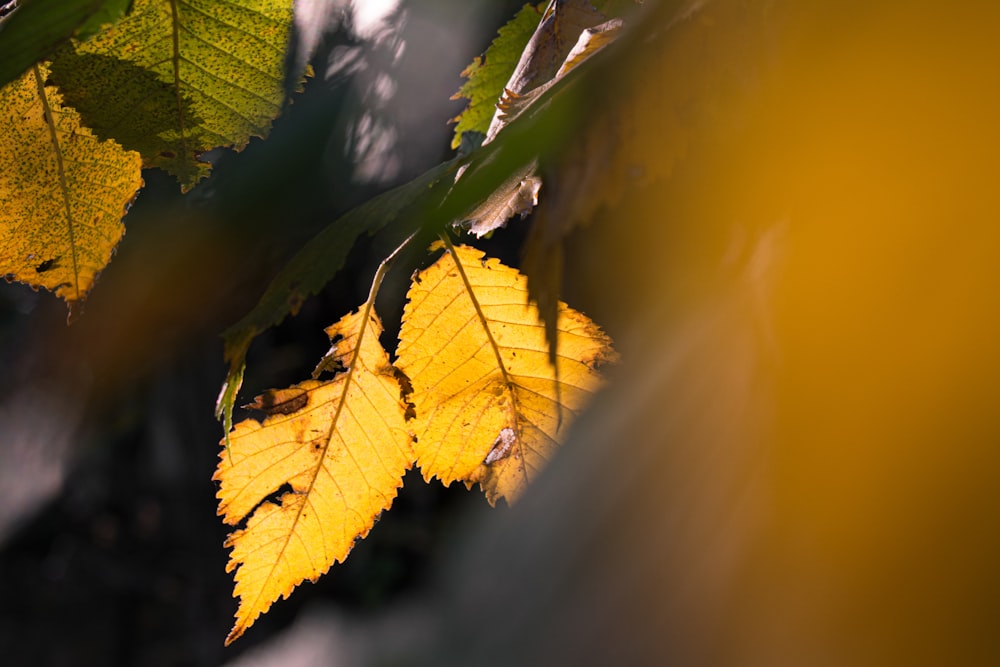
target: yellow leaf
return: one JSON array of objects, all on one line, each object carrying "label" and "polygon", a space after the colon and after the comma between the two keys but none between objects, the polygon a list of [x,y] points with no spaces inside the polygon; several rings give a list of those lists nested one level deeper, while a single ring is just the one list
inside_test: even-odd
[{"label": "yellow leaf", "polygon": [[372,311],[350,314],[326,330],[334,344],[328,359],[346,369],[330,381],[309,380],[288,389],[268,392],[252,406],[270,413],[262,423],[250,418],[236,425],[230,437],[230,452],[222,451],[214,479],[221,482],[219,513],[227,524],[236,525],[249,515],[245,528],[233,531],[225,545],[233,547],[227,571],[236,570],[234,595],[240,598],[235,624],[225,643],[231,643],[280,597],[287,597],[302,580],[315,580],[335,562],[345,559],[356,539],[366,536],[378,515],[391,504],[413,457],[397,380],[378,338],[382,327]]},{"label": "yellow leaf", "polygon": [[72,307],[86,297],[97,275],[107,264],[125,229],[120,221],[142,183],[139,154],[126,151],[112,141],[100,141],[82,124],[76,111],[63,105],[62,96],[54,87],[44,85],[48,74],[46,65],[37,65],[0,90],[0,271],[11,279],[52,290]]},{"label": "yellow leaf", "polygon": [[410,399],[415,408],[416,458],[426,480],[437,477],[447,484],[456,481],[481,484],[491,504],[500,498],[514,499],[554,453],[571,418],[582,409],[602,381],[597,367],[616,358],[609,339],[589,318],[561,303],[559,310],[558,374],[551,364],[543,327],[539,322],[536,308],[527,303],[526,277],[470,247],[458,246],[420,274],[409,290],[401,331],[397,365],[410,379],[413,389]]}]

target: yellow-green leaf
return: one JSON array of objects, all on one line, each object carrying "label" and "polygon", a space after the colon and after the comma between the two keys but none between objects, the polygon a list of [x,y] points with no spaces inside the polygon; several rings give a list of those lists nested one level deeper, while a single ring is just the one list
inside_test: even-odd
[{"label": "yellow-green leaf", "polygon": [[452,99],[465,98],[469,100],[469,106],[455,118],[456,124],[451,148],[458,148],[463,133],[472,131],[486,133],[494,113],[496,103],[505,83],[510,77],[518,63],[522,51],[541,20],[543,3],[537,5],[527,4],[505,25],[498,30],[498,35],[482,57],[477,57],[461,74],[467,79]]},{"label": "yellow-green leaf", "polygon": [[86,297],[97,274],[109,263],[112,252],[125,230],[120,220],[142,183],[140,157],[110,141],[101,141],[82,125],[75,110],[65,107],[60,94],[54,87],[45,85],[48,70],[40,64],[0,90],[0,192],[0,271],[9,278],[53,291],[72,307]]},{"label": "yellow-green leaf", "polygon": [[588,317],[560,303],[559,320],[558,374],[550,361],[543,327],[539,322],[536,308],[528,304],[526,279],[518,272],[472,248],[458,246],[416,277],[410,289],[401,331],[397,365],[413,383],[410,399],[416,412],[414,449],[425,480],[436,476],[446,484],[456,481],[481,484],[491,504],[500,498],[514,499],[553,455],[572,417],[583,408],[602,382],[598,367],[616,358],[609,339]]},{"label": "yellow-green leaf", "polygon": [[60,51],[53,60],[53,76],[68,100],[100,136],[114,136],[124,147],[141,152],[145,166],[159,166],[178,178],[185,191],[206,176],[211,166],[199,160],[200,153],[219,147],[243,148],[251,136],[266,137],[273,119],[280,113],[284,98],[284,62],[292,15],[292,0],[136,0],[132,10],[123,20],[91,39]]},{"label": "yellow-green leaf", "polygon": [[262,423],[250,418],[237,424],[230,437],[229,453],[222,451],[214,479],[220,482],[219,513],[227,524],[236,525],[246,518],[246,527],[234,531],[225,543],[233,549],[226,571],[236,570],[234,595],[240,598],[235,624],[225,643],[233,642],[280,597],[287,597],[302,580],[314,580],[348,555],[356,539],[366,536],[379,514],[390,506],[413,460],[397,379],[378,338],[382,327],[372,311],[366,310],[348,315],[326,330],[334,344],[328,360],[346,369],[330,381],[309,380],[288,389],[268,392],[251,406],[270,414]]}]

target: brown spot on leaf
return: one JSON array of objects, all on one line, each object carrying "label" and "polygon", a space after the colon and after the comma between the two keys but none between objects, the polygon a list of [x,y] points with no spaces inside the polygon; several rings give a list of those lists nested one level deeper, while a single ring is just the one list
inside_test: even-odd
[{"label": "brown spot on leaf", "polygon": [[242,406],[248,409],[259,410],[270,416],[276,414],[290,414],[300,410],[308,404],[308,395],[304,390],[296,393],[292,390],[286,390],[279,392],[272,390],[256,397],[253,402]]},{"label": "brown spot on leaf", "polygon": [[51,258],[42,262],[34,268],[37,273],[43,273],[57,267],[58,265],[58,258]]},{"label": "brown spot on leaf", "polygon": [[400,387],[400,399],[401,403],[404,407],[404,418],[408,421],[416,418],[416,412],[414,403],[410,399],[413,389],[410,378],[402,371],[398,368],[392,365],[391,370],[393,375]]}]

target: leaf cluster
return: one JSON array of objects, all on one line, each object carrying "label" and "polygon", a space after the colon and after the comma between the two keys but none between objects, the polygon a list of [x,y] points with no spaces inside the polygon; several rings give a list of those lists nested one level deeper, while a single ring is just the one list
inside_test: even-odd
[{"label": "leaf cluster", "polygon": [[292,0],[211,2],[204,0],[70,0],[61,3],[28,0],[3,19],[0,46],[0,102],[6,117],[0,129],[0,162],[6,166],[0,186],[0,270],[10,279],[53,290],[75,310],[84,299],[125,231],[120,221],[142,185],[141,168],[159,167],[174,175],[185,192],[208,175],[211,167],[200,156],[216,147],[244,148],[252,136],[264,137],[284,104],[284,62],[292,16]]},{"label": "leaf cluster", "polygon": [[[229,370],[215,409],[225,433],[218,469],[220,516],[235,529],[227,541],[240,604],[231,642],[276,600],[344,558],[390,505],[408,468],[418,465],[425,478],[482,486],[490,502],[516,498],[554,452],[566,428],[601,383],[600,366],[615,359],[610,339],[589,319],[554,298],[539,299],[527,277],[472,248],[452,245],[450,231],[466,229],[481,237],[538,206],[547,158],[572,140],[581,99],[580,66],[615,40],[622,25],[583,0],[553,0],[546,5],[526,5],[501,31],[487,51],[464,71],[468,81],[458,93],[472,102],[456,122],[456,145],[465,133],[484,133],[483,144],[344,214],[304,247],[272,282],[254,309],[223,334]],[[9,278],[52,289],[73,306],[82,302],[124,231],[121,218],[142,184],[141,168],[158,167],[173,175],[185,192],[207,176],[211,167],[201,156],[216,147],[243,148],[252,136],[263,137],[284,103],[283,73],[292,15],[292,0],[141,0],[73,1],[62,13],[37,0],[5,18],[4,35],[18,35],[22,61],[0,59],[1,164],[23,164],[0,175],[0,264]],[[341,270],[350,249],[360,237],[375,234],[420,248],[439,238],[446,250],[433,265],[413,277],[393,362],[381,343],[375,296],[393,257],[378,268],[367,303],[327,329],[332,346],[309,381],[261,394],[248,407],[267,415],[233,424],[233,412],[243,379],[248,348],[258,334],[293,314]]]},{"label": "leaf cluster", "polygon": [[[587,22],[605,20],[584,2],[552,3],[546,13],[527,5],[501,32],[486,55],[505,54],[503,67],[486,68],[481,58],[466,72],[475,86],[492,88],[488,140],[479,148],[442,165],[346,214],[305,247],[274,281],[255,309],[224,335],[230,371],[216,407],[227,432],[218,468],[220,513],[235,529],[228,542],[240,605],[229,641],[237,639],[277,598],[287,596],[302,581],[315,578],[346,557],[355,541],[365,536],[396,495],[406,469],[416,464],[426,478],[482,486],[490,502],[515,499],[554,453],[567,427],[601,384],[600,367],[616,358],[609,338],[585,316],[558,302],[547,322],[529,298],[527,277],[471,248],[452,245],[446,228],[452,225],[487,234],[534,207],[541,182],[536,173],[541,148],[562,141],[569,131],[559,113],[574,102],[569,73],[612,40],[595,43]],[[247,349],[256,335],[291,314],[342,267],[348,247],[361,235],[377,233],[406,239],[400,247],[439,236],[448,249],[436,263],[413,276],[393,362],[377,342],[382,329],[374,308],[375,296],[391,257],[377,271],[367,303],[326,330],[333,345],[308,382],[259,395],[248,407],[265,412],[263,422],[250,418],[232,426],[232,410],[243,379]],[[519,97],[497,120],[495,108],[514,88]],[[488,96],[480,88],[471,108],[484,106]],[[535,82],[531,88],[509,81],[516,75]],[[328,381],[318,379],[329,369],[337,374]]]},{"label": "leaf cluster", "polygon": [[[267,415],[261,422],[251,418],[236,424],[218,466],[220,513],[230,525],[247,524],[230,535],[227,545],[233,547],[228,570],[236,570],[237,620],[227,642],[237,639],[262,611],[305,579],[313,580],[346,557],[356,540],[368,534],[380,513],[389,508],[407,469],[417,463],[426,479],[482,485],[491,504],[502,498],[513,501],[553,454],[571,418],[581,411],[600,384],[599,366],[616,359],[608,337],[586,317],[562,304],[560,326],[561,355],[556,368],[549,363],[545,337],[535,308],[527,303],[526,278],[477,250],[449,244],[448,252],[429,268],[413,276],[394,364],[378,340],[383,330],[374,309],[375,288],[366,304],[327,329],[333,347],[314,370],[314,378],[286,389],[267,391],[248,406]],[[292,491],[274,497],[287,484]],[[333,379],[318,379],[331,370]]]}]

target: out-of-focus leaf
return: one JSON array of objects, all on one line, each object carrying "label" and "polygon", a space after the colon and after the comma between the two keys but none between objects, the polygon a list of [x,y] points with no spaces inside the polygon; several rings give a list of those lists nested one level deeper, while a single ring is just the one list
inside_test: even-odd
[{"label": "out-of-focus leaf", "polygon": [[560,304],[558,369],[549,363],[548,348],[536,309],[527,303],[527,286],[525,276],[472,248],[459,245],[418,276],[411,286],[401,328],[397,365],[410,380],[413,390],[409,399],[415,408],[415,454],[425,479],[438,477],[446,484],[456,481],[481,484],[491,504],[502,498],[513,500],[553,455],[572,417],[583,408],[602,381],[597,367],[616,358],[609,339],[587,316]]},{"label": "out-of-focus leaf", "polygon": [[98,273],[106,266],[124,230],[121,220],[142,183],[139,154],[124,150],[113,141],[101,141],[92,135],[73,110],[64,106],[59,91],[44,83],[48,73],[44,66],[38,65],[0,91],[0,270],[7,278],[52,290],[72,307],[84,299]]},{"label": "out-of-focus leaf", "polygon": [[335,220],[300,250],[270,284],[253,310],[224,333],[225,357],[229,364],[229,371],[216,405],[216,413],[228,434],[237,395],[242,383],[246,354],[253,339],[260,333],[280,323],[289,314],[294,315],[306,298],[319,292],[340,270],[354,242],[363,234],[373,234],[394,222],[401,227],[403,236],[427,223],[441,199],[446,181],[441,179],[455,168],[455,161],[450,161],[433,168],[410,182],[380,195]]},{"label": "out-of-focus leaf", "polygon": [[199,160],[200,153],[219,147],[244,148],[251,136],[264,137],[284,104],[283,69],[292,16],[292,0],[230,0],[224,3],[211,0],[135,0],[132,11],[123,20],[89,40],[61,50],[54,59],[53,76],[69,103],[80,111],[87,124],[103,137],[115,137],[128,149],[140,151],[145,166],[159,166],[175,176],[186,191],[207,175],[211,166]]},{"label": "out-of-focus leaf", "polygon": [[[234,595],[240,598],[235,624],[225,643],[233,642],[280,597],[287,597],[298,584],[307,579],[313,581],[347,556],[356,540],[367,535],[381,511],[389,508],[413,457],[405,425],[399,385],[378,338],[382,328],[372,310],[349,314],[326,330],[334,344],[331,355],[345,370],[330,381],[309,380],[288,389],[272,391],[259,398],[254,406],[270,414],[262,423],[250,418],[238,424],[231,436],[228,452],[222,451],[214,479],[219,481],[219,513],[227,524],[235,525],[246,519],[246,527],[232,532],[225,544],[233,548],[227,570],[236,570]],[[287,485],[292,489],[274,501],[268,499]]]},{"label": "out-of-focus leaf", "polygon": [[82,40],[88,39],[102,30],[120,20],[127,12],[132,4],[133,0],[104,0],[98,10],[92,15],[87,20],[79,29],[75,37]]},{"label": "out-of-focus leaf", "polygon": [[49,57],[58,45],[77,34],[88,19],[104,9],[106,5],[114,3],[120,0],[22,0],[15,11],[0,22],[0,87],[17,79],[32,65]]},{"label": "out-of-focus leaf", "polygon": [[[723,30],[723,26],[698,26],[699,7],[693,3],[676,2],[659,6],[660,13],[674,15],[657,38],[663,41],[670,37],[672,48],[659,51],[657,58],[643,61],[640,71],[623,70],[617,80],[624,82],[613,93],[622,98],[614,105],[600,104],[590,116],[586,131],[579,133],[560,155],[557,162],[543,167],[548,179],[545,196],[536,213],[525,245],[522,268],[528,276],[531,300],[538,304],[551,343],[555,344],[555,322],[562,278],[564,238],[575,228],[587,222],[601,207],[617,205],[627,187],[641,187],[666,180],[675,163],[686,153],[691,126],[699,118],[707,116],[712,94],[707,82],[714,78],[678,76],[674,63],[679,59],[700,63],[705,70],[714,66],[709,50],[711,42],[703,33]],[[616,36],[621,27],[610,24],[588,33],[599,49]],[[594,52],[581,42],[567,61],[574,66]],[[623,84],[641,77],[644,84],[631,86]],[[660,82],[655,87],[649,81]]]}]

